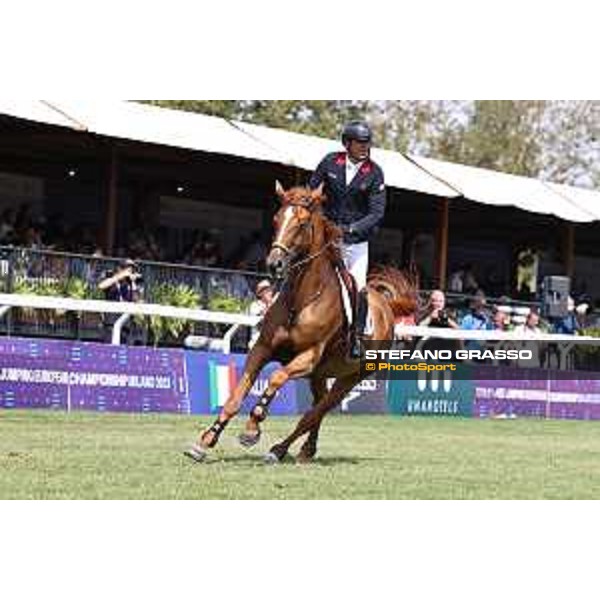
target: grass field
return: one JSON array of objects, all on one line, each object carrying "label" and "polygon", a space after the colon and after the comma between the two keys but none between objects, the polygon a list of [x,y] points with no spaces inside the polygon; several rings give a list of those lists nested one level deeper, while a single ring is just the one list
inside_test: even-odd
[{"label": "grass field", "polygon": [[323,429],[319,457],[313,465],[297,465],[291,462],[275,466],[262,465],[262,455],[269,445],[287,433],[296,419],[271,418],[260,446],[248,453],[238,446],[235,438],[242,422],[232,424],[221,444],[205,465],[193,464],[180,453],[208,421],[173,415],[132,415],[15,411],[0,411],[0,498],[31,499],[70,498],[93,499],[312,499],[537,499],[600,498],[600,422],[543,421],[539,420],[485,421],[466,419],[337,416],[326,419]]}]

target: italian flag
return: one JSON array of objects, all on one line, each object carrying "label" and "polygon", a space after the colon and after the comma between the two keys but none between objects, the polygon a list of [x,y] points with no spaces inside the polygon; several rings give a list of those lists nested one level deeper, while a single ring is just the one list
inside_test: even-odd
[{"label": "italian flag", "polygon": [[210,403],[211,412],[217,412],[219,408],[223,406],[237,384],[238,379],[235,362],[232,360],[226,364],[220,364],[215,360],[208,360],[209,381]]}]

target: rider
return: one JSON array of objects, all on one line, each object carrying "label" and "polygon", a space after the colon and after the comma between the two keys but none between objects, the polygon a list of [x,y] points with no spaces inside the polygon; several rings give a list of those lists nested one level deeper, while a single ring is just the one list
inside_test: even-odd
[{"label": "rider", "polygon": [[363,121],[353,121],[345,125],[342,135],[342,143],[347,151],[328,154],[321,162],[311,177],[309,184],[313,190],[324,182],[324,190],[328,200],[324,206],[325,215],[343,230],[343,258],[347,269],[355,278],[359,292],[356,319],[352,329],[351,352],[352,358],[360,358],[359,338],[364,334],[368,309],[367,292],[366,288],[368,265],[368,242],[384,217],[386,201],[386,193],[383,170],[370,157],[372,134],[370,127]]}]

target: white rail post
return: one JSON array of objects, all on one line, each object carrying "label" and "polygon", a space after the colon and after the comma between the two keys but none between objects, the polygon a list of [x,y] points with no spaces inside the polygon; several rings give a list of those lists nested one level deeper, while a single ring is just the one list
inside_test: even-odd
[{"label": "white rail post", "polygon": [[112,335],[112,339],[111,341],[112,345],[121,345],[121,334],[123,326],[128,322],[131,316],[129,313],[124,313],[116,321],[113,326]]},{"label": "white rail post", "polygon": [[231,344],[234,334],[238,331],[241,326],[242,325],[238,323],[229,328],[224,336],[222,341],[223,349],[223,353],[228,355],[231,351]]}]

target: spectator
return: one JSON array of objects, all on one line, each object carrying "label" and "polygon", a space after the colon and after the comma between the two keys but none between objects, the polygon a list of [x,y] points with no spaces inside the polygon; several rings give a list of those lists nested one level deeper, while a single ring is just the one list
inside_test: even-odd
[{"label": "spectator", "polygon": [[247,278],[239,271],[247,271],[247,264],[241,260],[234,265],[236,272],[229,278],[230,286],[230,292],[234,297],[242,299],[247,298],[251,293]]},{"label": "spectator", "polygon": [[[446,308],[446,301],[445,294],[440,290],[434,290],[431,293],[426,309],[425,316],[418,325],[439,328],[446,328],[459,329],[458,324],[450,317]],[[449,350],[452,352],[462,347],[461,341],[442,339],[433,337],[423,342],[423,349],[430,350]]]},{"label": "spectator", "polygon": [[493,310],[492,321],[492,329],[499,331],[507,331],[509,327],[510,318],[507,312],[501,307],[496,306]]},{"label": "spectator", "polygon": [[[276,297],[274,289],[269,280],[264,279],[258,283],[255,291],[257,299],[249,306],[249,314],[256,316],[264,317],[270,307],[274,302]],[[248,346],[250,350],[259,338],[260,334],[260,329],[261,323],[258,323],[256,327],[253,329],[250,341]]]},{"label": "spectator", "polygon": [[[115,272],[107,272],[104,277],[98,284],[98,288],[104,292],[106,300],[117,302],[142,302],[143,292],[142,285],[143,279],[138,265],[133,260],[127,259],[120,264]],[[146,343],[145,333],[141,330],[136,321],[133,320],[121,330],[123,343],[135,345]],[[105,327],[105,341],[110,341],[112,334],[112,327],[118,318],[118,314],[103,315],[103,323]]]},{"label": "spectator", "polygon": [[568,302],[568,314],[564,317],[555,320],[553,324],[553,332],[559,334],[572,335],[576,335],[581,328],[581,324],[577,317],[575,310],[575,303],[572,297],[569,295]]},{"label": "spectator", "polygon": [[575,310],[576,318],[578,325],[578,331],[584,330],[591,325],[590,312],[590,302],[586,299],[576,305]]},{"label": "spectator", "polygon": [[471,264],[466,264],[461,266],[460,270],[454,273],[450,276],[448,289],[452,292],[457,293],[473,294],[478,290],[479,285],[476,279]]},{"label": "spectator", "polygon": [[246,252],[243,257],[244,263],[245,261],[250,269],[257,270],[261,264],[264,261],[267,254],[267,250],[265,245],[262,240],[262,236],[260,231],[255,231],[252,235]]},{"label": "spectator", "polygon": [[463,292],[466,294],[473,294],[477,292],[479,288],[479,285],[475,276],[471,265],[466,265],[463,272]]},{"label": "spectator", "polygon": [[31,224],[23,232],[22,240],[22,245],[27,248],[35,250],[40,250],[44,247],[40,231],[37,227]]},{"label": "spectator", "polygon": [[15,220],[14,228],[17,234],[19,235],[23,234],[32,223],[33,219],[31,205],[27,203],[23,203],[19,208]]},{"label": "spectator", "polygon": [[127,259],[121,263],[116,271],[106,273],[104,278],[99,282],[98,287],[105,295],[106,300],[121,302],[137,302],[141,300],[142,294],[142,276],[140,272],[139,267],[133,260]]},{"label": "spectator", "polygon": [[460,325],[463,330],[488,330],[492,329],[492,324],[486,310],[485,311],[486,302],[485,293],[481,290],[477,290],[471,304],[470,312],[466,315],[463,318]]},{"label": "spectator", "polygon": [[448,290],[455,293],[463,293],[463,277],[464,273],[462,269],[451,274],[449,279]]},{"label": "spectator", "polygon": [[534,337],[539,334],[543,334],[543,331],[539,325],[540,319],[539,314],[536,309],[531,309],[527,316],[524,324],[516,326],[514,330],[515,334],[526,337]]},{"label": "spectator", "polygon": [[0,244],[10,244],[14,242],[15,234],[15,226],[16,214],[14,208],[6,208],[3,212],[0,218]]},{"label": "spectator", "polygon": [[420,321],[419,325],[424,326],[459,329],[459,325],[448,315],[446,308],[446,301],[445,294],[440,290],[434,290],[430,296],[426,312],[426,316]]}]

